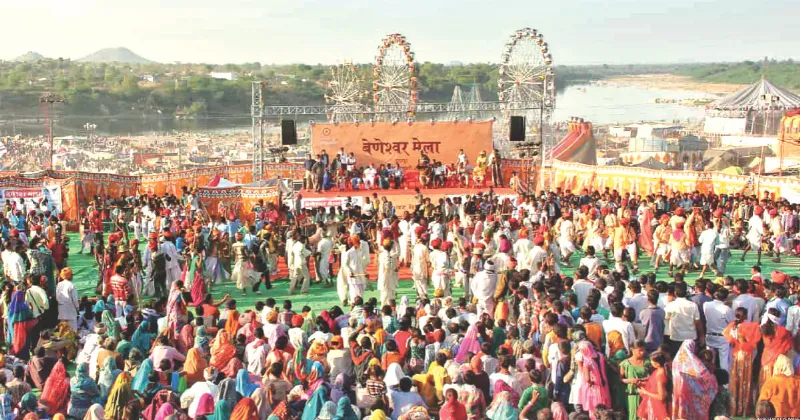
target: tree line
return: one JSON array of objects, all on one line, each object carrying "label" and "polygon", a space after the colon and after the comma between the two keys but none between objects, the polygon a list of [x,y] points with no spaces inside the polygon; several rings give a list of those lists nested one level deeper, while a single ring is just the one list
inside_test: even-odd
[{"label": "tree line", "polygon": [[[66,100],[60,111],[64,116],[164,117],[208,117],[243,116],[249,113],[251,82],[255,80],[267,81],[264,100],[267,105],[288,104],[321,104],[331,75],[331,66],[319,64],[264,65],[259,62],[221,65],[172,63],[168,64],[135,64],[78,62],[64,59],[49,59],[30,62],[0,62],[0,117],[39,116],[38,97],[42,92],[59,92]],[[417,64],[420,100],[424,102],[449,102],[455,85],[462,85],[465,91],[477,85],[484,101],[497,100],[498,65],[487,63],[453,65],[426,62]],[[680,65],[595,65],[591,66],[556,66],[557,89],[563,89],[566,85],[591,81],[624,74],[668,73],[680,70]],[[371,64],[356,65],[365,91],[365,101],[370,101],[373,69]],[[239,76],[235,81],[210,78],[211,71],[232,72]]]}]

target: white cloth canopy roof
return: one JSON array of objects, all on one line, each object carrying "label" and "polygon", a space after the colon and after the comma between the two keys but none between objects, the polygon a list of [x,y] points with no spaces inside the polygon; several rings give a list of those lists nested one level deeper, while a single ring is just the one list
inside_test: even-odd
[{"label": "white cloth canopy roof", "polygon": [[[750,110],[773,109],[789,109],[800,108],[800,96],[773,84],[769,81],[762,77],[759,81],[735,93],[731,94],[716,101],[709,105],[709,109],[722,110]],[[773,101],[771,97],[778,97],[777,101]]]}]

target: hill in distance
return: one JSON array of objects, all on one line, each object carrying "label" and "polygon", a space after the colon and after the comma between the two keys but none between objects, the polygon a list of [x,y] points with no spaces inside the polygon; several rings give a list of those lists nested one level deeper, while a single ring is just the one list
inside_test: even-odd
[{"label": "hill in distance", "polygon": [[78,59],[79,62],[111,62],[137,64],[143,64],[152,63],[152,61],[146,59],[123,47],[118,47],[116,48],[110,48],[102,49],[82,58]]},{"label": "hill in distance", "polygon": [[42,55],[36,52],[30,51],[16,58],[12,61],[21,62],[30,62],[42,60],[43,60],[47,59]]}]

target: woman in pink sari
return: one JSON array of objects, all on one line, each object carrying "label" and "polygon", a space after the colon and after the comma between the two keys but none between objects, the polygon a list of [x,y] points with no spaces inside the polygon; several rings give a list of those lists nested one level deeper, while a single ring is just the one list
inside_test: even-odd
[{"label": "woman in pink sari", "polygon": [[594,346],[588,341],[582,341],[578,350],[575,355],[575,360],[580,371],[585,385],[580,387],[578,394],[578,402],[582,407],[583,410],[588,412],[592,420],[595,420],[595,408],[600,405],[611,407],[611,401],[605,368],[605,358],[603,354],[595,350]]},{"label": "woman in pink sari", "polygon": [[468,353],[474,355],[480,352],[480,344],[477,339],[478,333],[478,322],[469,327],[464,338],[460,344],[458,353],[455,358],[456,362],[463,363],[467,360]]},{"label": "woman in pink sari", "polygon": [[672,395],[672,414],[674,419],[708,419],[710,406],[718,390],[718,385],[713,372],[709,371],[703,363],[695,354],[695,342],[691,340],[684,340],[672,363],[672,380],[673,384]]},{"label": "woman in pink sari", "polygon": [[639,217],[640,233],[638,241],[639,247],[645,251],[649,256],[653,255],[655,251],[654,247],[652,223],[654,216],[653,208],[648,205],[647,201],[643,201],[641,205],[644,208],[642,213]]},{"label": "woman in pink sari", "polygon": [[173,283],[167,302],[167,309],[166,314],[169,328],[175,333],[179,333],[182,327],[186,322],[187,315],[186,308],[183,297],[184,286],[182,281],[177,281]]},{"label": "woman in pink sari", "polygon": [[177,350],[183,354],[187,354],[190,349],[194,346],[194,328],[188,324],[183,326],[177,338]]}]

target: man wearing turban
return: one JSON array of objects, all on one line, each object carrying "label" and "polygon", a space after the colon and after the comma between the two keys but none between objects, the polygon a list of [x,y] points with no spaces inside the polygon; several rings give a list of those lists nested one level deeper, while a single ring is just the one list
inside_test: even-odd
[{"label": "man wearing turban", "polygon": [[622,272],[623,262],[623,254],[626,250],[633,266],[632,274],[638,272],[638,251],[636,241],[636,235],[630,225],[630,219],[626,217],[619,219],[619,226],[616,227],[614,233],[614,251],[615,267],[618,272]]},{"label": "man wearing turban", "polygon": [[367,282],[366,265],[362,256],[362,242],[360,236],[356,234],[351,234],[348,240],[349,247],[342,256],[342,266],[349,291],[349,301],[354,302],[356,297],[363,297]]},{"label": "man wearing turban", "polygon": [[379,301],[381,306],[388,305],[391,300],[395,299],[398,282],[398,255],[393,250],[393,243],[391,239],[385,238],[382,244],[380,253],[378,257],[378,288],[380,292],[380,299]]},{"label": "man wearing turban", "polygon": [[477,301],[477,313],[481,314],[485,313],[494,314],[495,306],[494,296],[497,286],[498,279],[494,263],[490,258],[485,263],[482,271],[477,273],[470,283],[474,297]]},{"label": "man wearing turban", "polygon": [[450,276],[451,266],[449,256],[446,252],[441,249],[442,241],[438,238],[432,241],[431,243],[433,250],[429,255],[432,272],[432,281],[435,291],[441,290],[446,295],[450,295]]},{"label": "man wearing turban", "polygon": [[166,286],[167,290],[171,290],[172,284],[176,281],[180,280],[182,273],[179,260],[180,256],[177,250],[175,243],[171,240],[172,236],[169,231],[164,233],[161,239],[159,249],[161,253],[165,254],[166,260],[166,271],[167,275],[166,280]]},{"label": "man wearing turban", "polygon": [[757,264],[761,266],[762,241],[765,231],[764,222],[762,218],[765,209],[761,205],[756,205],[753,211],[753,215],[748,222],[748,230],[746,237],[748,241],[741,257],[741,262],[745,259],[747,252],[751,250],[756,250],[758,259]]},{"label": "man wearing turban", "polygon": [[564,263],[568,263],[571,256],[576,250],[575,241],[576,232],[575,225],[572,219],[572,211],[566,211],[562,216],[562,218],[557,221],[555,228],[559,235],[558,242]]},{"label": "man wearing turban", "polygon": [[659,225],[655,230],[653,237],[655,245],[654,268],[656,272],[659,268],[660,261],[667,261],[670,249],[670,245],[669,245],[672,229],[669,223],[670,221],[670,216],[666,214],[662,214],[659,220]]},{"label": "man wearing turban", "polygon": [[331,275],[331,266],[330,259],[334,248],[334,244],[329,234],[326,230],[322,235],[322,237],[316,247],[317,268],[316,272],[317,282],[325,282],[326,286],[330,285]]},{"label": "man wearing turban", "polygon": [[529,237],[529,231],[527,227],[523,227],[519,232],[519,238],[513,245],[513,251],[516,258],[519,263],[518,267],[518,271],[527,270],[531,270],[530,261],[527,257],[533,248],[533,243]]},{"label": "man wearing turban", "polygon": [[418,299],[419,297],[428,298],[428,285],[430,261],[430,253],[426,242],[428,238],[427,234],[417,235],[417,242],[414,247],[412,253],[412,262],[411,266],[412,270],[412,276]]},{"label": "man wearing turban", "polygon": [[309,293],[310,281],[310,274],[308,266],[308,260],[311,254],[310,250],[307,248],[306,244],[308,240],[306,236],[302,235],[293,244],[292,252],[293,256],[292,260],[292,264],[289,268],[290,270],[291,280],[289,288],[289,295],[293,294],[299,280],[302,281],[301,286],[301,293],[305,294]]},{"label": "man wearing turban", "polygon": [[253,286],[258,280],[258,274],[251,268],[250,257],[250,252],[245,244],[243,234],[238,232],[234,235],[236,242],[230,247],[235,260],[235,265],[232,274],[232,279],[235,280],[237,288],[242,290],[244,296],[246,296],[247,289]]},{"label": "man wearing turban", "polygon": [[58,320],[69,322],[70,330],[77,331],[77,324],[79,304],[76,288],[72,282],[73,272],[68,266],[61,270],[60,275],[61,280],[56,287],[56,299],[58,303]]}]

